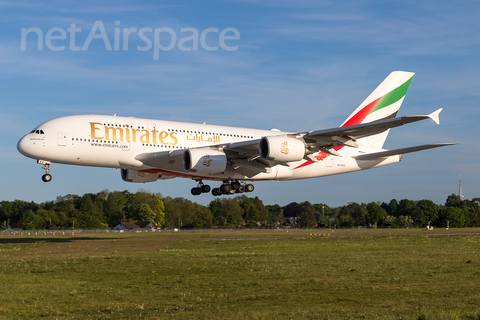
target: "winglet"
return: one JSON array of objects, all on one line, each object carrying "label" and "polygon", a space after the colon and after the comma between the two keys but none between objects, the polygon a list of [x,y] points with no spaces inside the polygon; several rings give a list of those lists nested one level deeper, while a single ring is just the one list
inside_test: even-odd
[{"label": "winglet", "polygon": [[439,113],[444,109],[442,108],[441,108],[437,110],[428,115],[428,117],[432,119],[437,124],[441,123],[439,121]]}]

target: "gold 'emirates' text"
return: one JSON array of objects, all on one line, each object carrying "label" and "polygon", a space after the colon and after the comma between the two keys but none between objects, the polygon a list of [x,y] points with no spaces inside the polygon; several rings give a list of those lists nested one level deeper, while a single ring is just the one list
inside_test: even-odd
[{"label": "gold 'emirates' text", "polygon": [[149,131],[145,129],[136,129],[129,127],[126,128],[109,126],[105,126],[101,123],[94,122],[90,122],[91,134],[92,139],[100,140],[105,139],[105,140],[148,143],[159,144],[168,145],[166,144],[175,145],[179,142],[176,136],[176,132],[159,131],[155,129]]}]

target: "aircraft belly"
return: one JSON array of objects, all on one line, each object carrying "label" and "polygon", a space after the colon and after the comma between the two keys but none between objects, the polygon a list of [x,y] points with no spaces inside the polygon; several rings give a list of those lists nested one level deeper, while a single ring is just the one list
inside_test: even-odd
[{"label": "aircraft belly", "polygon": [[322,160],[317,163],[310,163],[299,168],[293,169],[293,175],[284,179],[279,180],[288,180],[303,179],[315,177],[319,177],[339,174],[357,171],[379,167],[401,161],[401,157],[397,156],[391,156],[391,157],[376,159],[377,160],[362,161],[347,157],[333,157],[329,161],[325,161],[329,158]]}]

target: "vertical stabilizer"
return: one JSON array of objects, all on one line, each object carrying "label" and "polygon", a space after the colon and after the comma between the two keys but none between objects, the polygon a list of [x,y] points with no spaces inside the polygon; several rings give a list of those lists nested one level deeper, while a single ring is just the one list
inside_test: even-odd
[{"label": "vertical stabilizer", "polygon": [[[410,72],[396,71],[389,74],[386,78],[341,125],[340,127],[348,126],[371,122],[386,119],[395,118],[400,107],[403,101],[414,74]],[[361,139],[375,147],[381,148],[386,140],[389,130],[382,133]]]}]

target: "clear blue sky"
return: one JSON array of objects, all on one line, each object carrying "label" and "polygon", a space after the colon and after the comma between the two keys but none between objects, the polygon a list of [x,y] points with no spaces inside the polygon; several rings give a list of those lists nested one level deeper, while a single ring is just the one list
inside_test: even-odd
[{"label": "clear blue sky", "polygon": [[[480,145],[478,120],[480,111],[480,3],[471,1],[214,1],[26,1],[0,0],[0,161],[2,167],[0,200],[51,201],[60,195],[94,193],[104,189],[136,191],[141,188],[167,196],[184,197],[206,205],[214,198],[210,195],[190,196],[190,188],[196,184],[188,179],[177,179],[144,184],[130,184],[121,180],[119,172],[113,169],[52,165],[53,181],[47,184],[41,181],[42,169],[35,161],[18,154],[16,142],[37,125],[52,118],[78,114],[106,114],[267,129],[274,128],[289,131],[314,130],[338,126],[392,70],[416,72],[399,115],[427,114],[439,108],[445,108],[440,116],[441,124],[425,121],[392,130],[385,146],[390,149],[437,142],[459,142],[459,145],[405,155],[403,162],[376,169],[336,176],[288,182],[256,182],[256,191],[248,196],[259,196],[267,205],[307,201],[338,206],[352,202],[389,201],[393,198],[426,199],[442,204],[448,195],[458,192],[458,175],[462,175],[463,192],[466,198],[480,197]],[[197,50],[185,51],[176,46],[168,50],[159,50],[155,61],[153,49],[143,51],[136,48],[147,46],[137,32],[130,36],[127,51],[120,42],[119,50],[114,50],[115,28],[124,36],[123,28],[168,28],[179,39],[192,33],[181,33],[181,28],[193,28],[201,32],[208,28],[235,28],[240,34],[239,40],[225,40],[228,46],[239,45],[236,51],[228,51],[219,47],[218,33],[209,33],[204,43],[210,47],[218,46],[216,51],[206,50],[200,43]],[[102,39],[93,38],[86,50],[76,50],[84,45],[96,21],[101,21],[112,48],[108,51]],[[44,36],[42,50],[38,50],[36,34],[30,33],[21,51],[21,28],[38,28]],[[73,23],[79,29],[72,48],[69,29]],[[170,34],[160,33],[160,44],[168,47]],[[66,39],[49,39],[49,49],[46,42],[47,33],[61,38],[64,29]],[[152,41],[153,33],[144,33]]]}]

